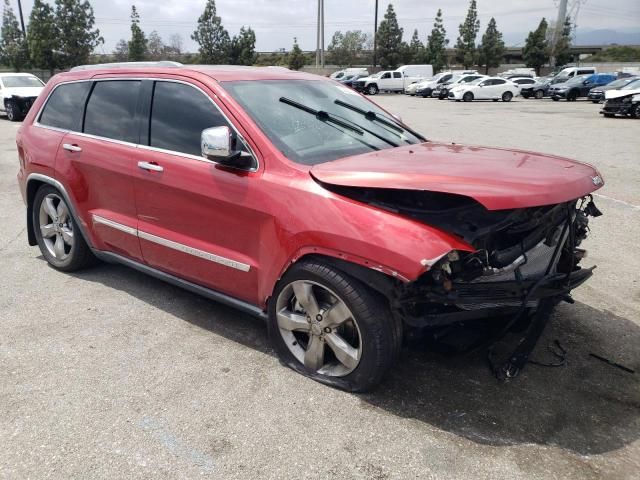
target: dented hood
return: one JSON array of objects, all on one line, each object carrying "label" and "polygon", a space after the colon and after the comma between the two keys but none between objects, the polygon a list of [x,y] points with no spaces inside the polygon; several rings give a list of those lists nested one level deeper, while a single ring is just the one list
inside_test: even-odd
[{"label": "dented hood", "polygon": [[560,157],[521,151],[426,142],[422,144],[392,148],[336,160],[313,166],[310,172],[313,177],[322,183],[343,186],[430,191],[455,194],[471,197],[490,210],[521,208],[554,204],[579,198],[601,187],[604,183],[597,171],[591,166]]}]

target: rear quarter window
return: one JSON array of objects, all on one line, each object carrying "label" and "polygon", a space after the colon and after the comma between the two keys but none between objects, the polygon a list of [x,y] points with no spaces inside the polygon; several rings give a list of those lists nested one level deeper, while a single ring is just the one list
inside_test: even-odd
[{"label": "rear quarter window", "polygon": [[38,121],[43,125],[73,131],[81,131],[82,119],[85,101],[91,86],[91,81],[59,85],[55,88],[48,99]]}]

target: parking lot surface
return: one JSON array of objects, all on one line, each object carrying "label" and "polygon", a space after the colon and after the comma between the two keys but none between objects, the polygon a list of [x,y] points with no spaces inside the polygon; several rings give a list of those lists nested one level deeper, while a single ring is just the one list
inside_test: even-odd
[{"label": "parking lot surface", "polygon": [[[637,478],[640,465],[640,259],[637,242],[640,237],[640,120],[601,118],[592,103],[516,100],[510,103],[461,103],[383,94],[374,99],[432,140],[533,150],[566,156],[596,165],[607,183],[594,199],[605,215],[592,221],[588,263],[598,265],[594,278],[574,293],[575,305],[560,305],[533,355],[537,360],[553,360],[546,347],[557,339],[567,350],[567,365],[555,369],[530,365],[515,380],[503,386],[492,377],[483,354],[462,358],[444,357],[417,347],[407,349],[387,380],[375,393],[356,395],[329,389],[281,366],[269,346],[264,323],[126,268],[107,264],[72,275],[49,268],[37,248],[27,246],[24,209],[15,178],[18,166],[14,140],[18,125],[0,118],[0,350],[0,478],[327,478],[400,479],[415,478],[558,479]],[[597,360],[588,354],[594,353],[635,370],[635,375]]]}]

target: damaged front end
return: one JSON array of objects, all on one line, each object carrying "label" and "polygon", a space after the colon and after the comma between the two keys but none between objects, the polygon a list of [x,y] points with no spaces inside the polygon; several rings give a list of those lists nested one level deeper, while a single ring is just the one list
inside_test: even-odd
[{"label": "damaged front end", "polygon": [[579,247],[588,234],[589,217],[601,215],[590,196],[578,200],[550,206],[490,212],[477,204],[433,216],[427,213],[418,217],[448,231],[458,234],[477,249],[473,252],[451,252],[440,259],[416,281],[402,286],[395,301],[395,306],[407,324],[415,327],[440,326],[462,321],[514,313],[523,308],[536,309],[541,299],[552,299],[556,302],[568,297],[569,292],[591,277],[593,268],[583,269],[579,264],[587,252]]}]

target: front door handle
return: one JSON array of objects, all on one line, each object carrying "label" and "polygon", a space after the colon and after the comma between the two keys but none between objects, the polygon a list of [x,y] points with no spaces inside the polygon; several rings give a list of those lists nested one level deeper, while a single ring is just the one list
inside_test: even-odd
[{"label": "front door handle", "polygon": [[81,152],[82,150],[83,149],[79,146],[74,144],[69,144],[65,143],[64,145],[63,143],[63,149],[64,149],[71,152]]},{"label": "front door handle", "polygon": [[163,167],[155,163],[141,161],[137,163],[138,167],[144,170],[151,171],[159,172],[163,172]]}]

